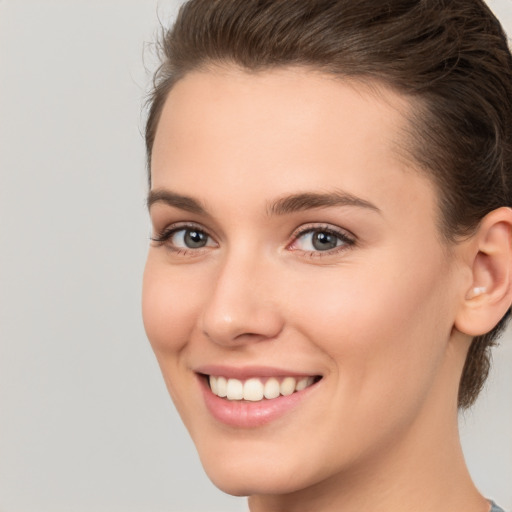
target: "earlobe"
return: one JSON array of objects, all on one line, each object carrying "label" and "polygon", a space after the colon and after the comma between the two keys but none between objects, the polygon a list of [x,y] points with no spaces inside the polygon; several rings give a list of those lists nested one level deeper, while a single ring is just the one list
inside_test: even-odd
[{"label": "earlobe", "polygon": [[472,336],[479,336],[491,331],[506,313],[512,302],[512,208],[502,207],[491,212],[483,219],[467,248],[470,252],[468,260],[471,266],[471,283],[467,288],[456,319],[455,326],[459,331]]}]

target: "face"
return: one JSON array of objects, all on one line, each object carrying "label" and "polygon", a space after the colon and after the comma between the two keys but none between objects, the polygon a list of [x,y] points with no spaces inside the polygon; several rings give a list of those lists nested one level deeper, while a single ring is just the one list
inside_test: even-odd
[{"label": "face", "polygon": [[143,311],[146,330],[175,404],[196,445],[206,471],[217,486],[233,494],[288,493],[339,480],[371,466],[388,463],[406,448],[411,450],[441,413],[456,411],[457,373],[450,358],[450,343],[458,289],[456,257],[441,243],[437,227],[436,194],[431,182],[398,157],[396,148],[406,123],[407,102],[387,89],[369,90],[299,68],[249,74],[232,68],[191,73],[175,85],[168,98],[158,127],[152,158],[152,187],[149,201],[153,232],[144,278]]}]

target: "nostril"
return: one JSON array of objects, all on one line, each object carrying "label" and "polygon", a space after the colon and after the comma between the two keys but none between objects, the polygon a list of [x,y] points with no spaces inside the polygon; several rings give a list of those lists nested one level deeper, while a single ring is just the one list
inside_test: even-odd
[{"label": "nostril", "polygon": [[211,297],[204,304],[203,309],[199,322],[199,326],[204,336],[215,344],[226,346],[257,342],[273,339],[277,337],[283,328],[284,320],[280,312],[279,308],[269,302],[268,288],[255,290],[252,280],[248,281],[248,275],[226,274],[220,276]]}]

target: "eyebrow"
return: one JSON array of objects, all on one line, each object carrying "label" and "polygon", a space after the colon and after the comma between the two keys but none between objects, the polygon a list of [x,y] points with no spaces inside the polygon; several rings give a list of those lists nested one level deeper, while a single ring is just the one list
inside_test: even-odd
[{"label": "eyebrow", "polygon": [[278,199],[269,204],[267,210],[269,215],[285,215],[291,213],[312,209],[325,207],[354,206],[369,209],[380,213],[380,209],[369,201],[365,200],[346,192],[340,191],[325,193],[318,193],[308,192],[295,194]]},{"label": "eyebrow", "polygon": [[148,210],[154,203],[163,203],[170,206],[193,213],[203,215],[207,214],[206,208],[198,201],[188,196],[182,195],[168,190],[160,189],[155,190],[150,190],[148,194],[147,203]]},{"label": "eyebrow", "polygon": [[[325,207],[352,206],[369,209],[380,213],[380,209],[369,201],[365,200],[346,192],[338,191],[326,193],[304,192],[283,197],[269,203],[267,207],[267,213],[269,216],[278,215],[284,215],[296,212]],[[164,189],[158,189],[149,191],[147,202],[147,206],[149,210],[154,203],[163,203],[169,206],[200,215],[208,215],[206,207],[196,199]]]}]

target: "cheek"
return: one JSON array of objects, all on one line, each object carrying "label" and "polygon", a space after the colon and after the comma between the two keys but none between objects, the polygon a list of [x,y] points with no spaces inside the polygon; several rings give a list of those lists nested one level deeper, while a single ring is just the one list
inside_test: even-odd
[{"label": "cheek", "polygon": [[162,365],[161,358],[170,357],[179,353],[186,345],[190,338],[190,334],[196,323],[196,314],[200,295],[198,286],[193,277],[175,270],[159,261],[159,258],[150,254],[145,268],[143,282],[142,305],[143,320],[146,333],[160,364]]},{"label": "cheek", "polygon": [[[362,398],[366,396],[372,401],[397,392],[403,393],[404,383],[408,382],[411,395],[421,394],[421,387],[426,388],[440,365],[453,322],[447,283],[449,273],[441,257],[433,254],[427,267],[422,259],[415,262],[405,256],[402,260],[395,255],[387,258],[383,254],[379,259],[380,265],[366,265],[363,273],[355,265],[351,268],[332,269],[323,276],[316,275],[314,286],[302,285],[312,291],[295,303],[297,311],[294,315],[297,319],[299,309],[307,312],[299,328],[329,356],[334,370],[348,392]],[[445,272],[447,280],[440,279]]]},{"label": "cheek", "polygon": [[199,283],[195,281],[193,275],[188,275],[180,269],[173,269],[161,259],[160,255],[153,255],[149,254],[144,273],[142,299],[142,311],[145,330],[161,370],[168,391],[185,424],[191,424],[187,420],[188,400],[187,395],[183,393],[183,389],[191,389],[190,374],[183,372],[183,356],[186,352],[193,332],[197,324],[197,312],[202,295]]}]

